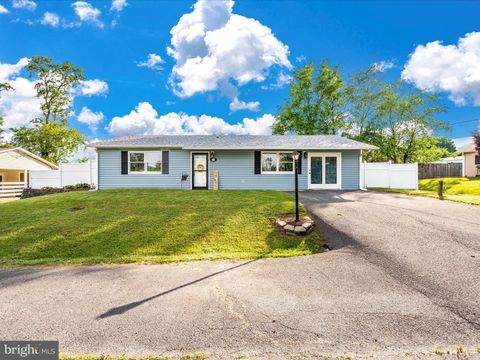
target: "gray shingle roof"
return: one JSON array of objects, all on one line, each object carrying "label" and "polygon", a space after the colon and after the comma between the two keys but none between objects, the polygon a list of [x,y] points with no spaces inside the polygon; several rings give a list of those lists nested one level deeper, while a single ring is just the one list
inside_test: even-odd
[{"label": "gray shingle roof", "polygon": [[138,148],[145,147],[180,148],[188,150],[209,150],[232,149],[265,150],[292,150],[296,149],[321,150],[335,150],[354,149],[371,150],[378,149],[374,146],[356,141],[343,137],[332,135],[223,135],[136,135],[134,136],[125,136],[103,141],[92,143],[89,146],[97,148]]}]

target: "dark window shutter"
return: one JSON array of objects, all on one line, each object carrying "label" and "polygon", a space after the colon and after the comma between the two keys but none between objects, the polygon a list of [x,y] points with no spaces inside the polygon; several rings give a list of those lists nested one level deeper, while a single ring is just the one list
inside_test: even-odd
[{"label": "dark window shutter", "polygon": [[128,151],[121,151],[121,174],[128,174]]},{"label": "dark window shutter", "polygon": [[298,161],[298,174],[302,174],[302,163],[303,153],[301,150],[300,153]]},{"label": "dark window shutter", "polygon": [[254,174],[261,174],[261,151],[255,151],[254,154]]},{"label": "dark window shutter", "polygon": [[162,174],[169,174],[169,151],[162,151]]}]

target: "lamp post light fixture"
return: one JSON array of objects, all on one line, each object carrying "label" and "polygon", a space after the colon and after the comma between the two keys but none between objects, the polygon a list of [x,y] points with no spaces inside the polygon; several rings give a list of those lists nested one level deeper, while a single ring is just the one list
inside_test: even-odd
[{"label": "lamp post light fixture", "polygon": [[294,160],[295,176],[295,196],[296,216],[296,223],[300,222],[299,221],[299,211],[298,192],[298,163],[301,153],[298,151],[294,151],[292,155]]}]

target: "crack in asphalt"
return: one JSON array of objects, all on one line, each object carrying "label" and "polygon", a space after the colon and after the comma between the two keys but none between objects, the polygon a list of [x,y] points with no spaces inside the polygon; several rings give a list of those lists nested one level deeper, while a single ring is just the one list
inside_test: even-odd
[{"label": "crack in asphalt", "polygon": [[357,249],[357,253],[370,263],[385,270],[386,273],[400,283],[419,293],[429,299],[435,305],[450,312],[463,320],[476,330],[480,330],[480,323],[479,323],[468,318],[468,314],[464,314],[463,308],[469,308],[468,304],[461,304],[460,309],[453,305],[455,304],[450,304],[444,299],[434,295],[431,289],[434,288],[438,291],[440,290],[445,293],[449,294],[449,298],[453,297],[450,291],[436,284],[423,280],[418,279],[413,272],[407,269],[396,260],[381,252],[370,248],[368,253],[361,249]]}]

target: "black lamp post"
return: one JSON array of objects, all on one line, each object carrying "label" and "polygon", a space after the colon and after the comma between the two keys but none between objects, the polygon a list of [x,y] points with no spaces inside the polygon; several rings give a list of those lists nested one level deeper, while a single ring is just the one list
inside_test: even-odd
[{"label": "black lamp post", "polygon": [[292,155],[295,163],[294,165],[295,169],[295,196],[296,216],[296,222],[299,222],[299,211],[298,192],[298,163],[300,156],[301,153],[298,151],[294,151]]}]

